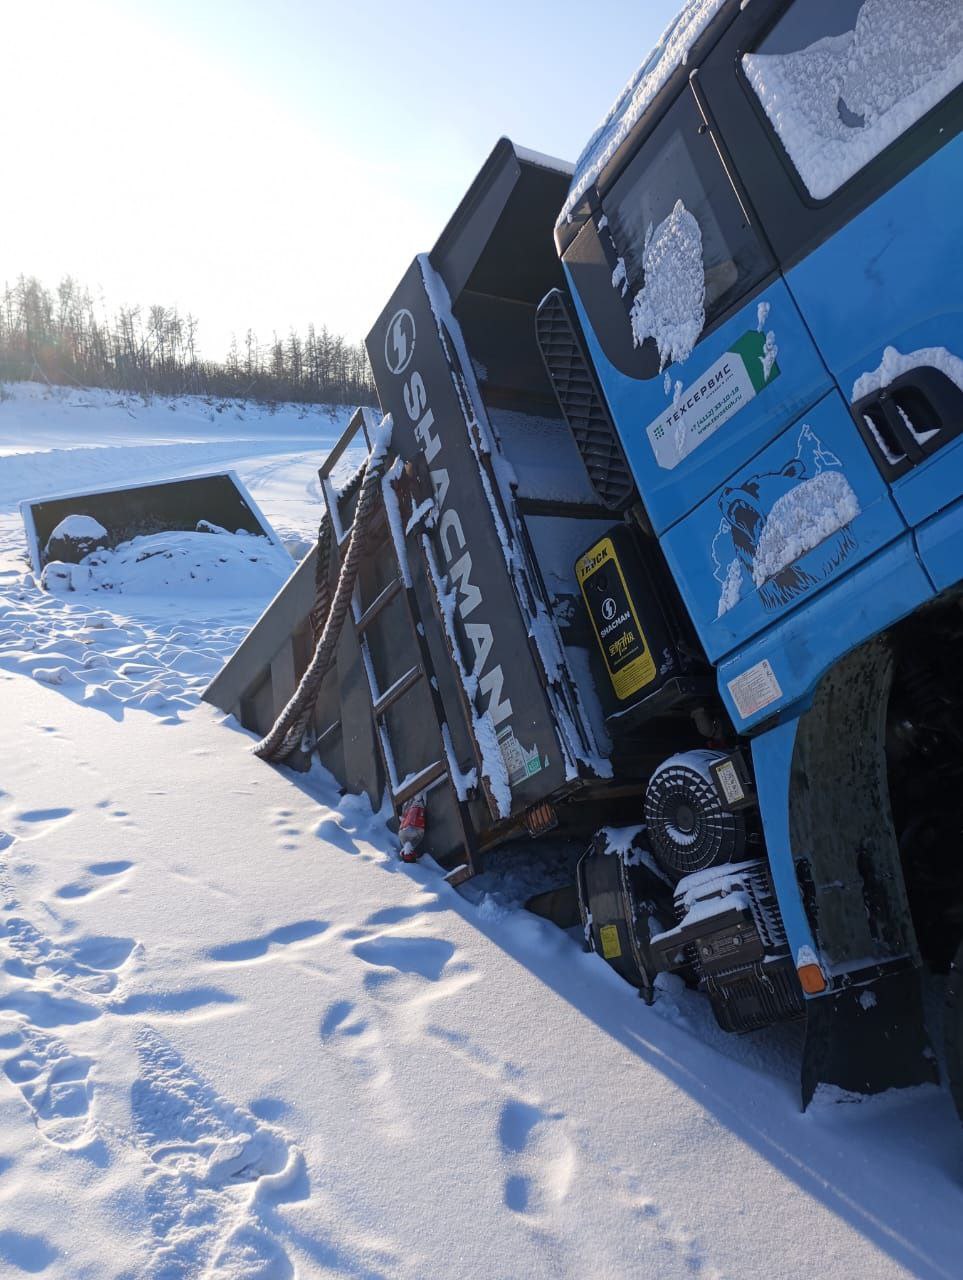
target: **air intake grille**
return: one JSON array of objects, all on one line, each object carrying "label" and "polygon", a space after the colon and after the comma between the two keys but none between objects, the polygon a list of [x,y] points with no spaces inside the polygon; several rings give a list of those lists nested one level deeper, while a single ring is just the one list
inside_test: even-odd
[{"label": "air intake grille", "polygon": [[541,353],[563,414],[571,430],[594,489],[602,505],[613,511],[624,510],[635,497],[635,487],[611,419],[584,351],[580,332],[568,298],[561,290],[554,289],[544,298],[537,311],[536,332]]}]

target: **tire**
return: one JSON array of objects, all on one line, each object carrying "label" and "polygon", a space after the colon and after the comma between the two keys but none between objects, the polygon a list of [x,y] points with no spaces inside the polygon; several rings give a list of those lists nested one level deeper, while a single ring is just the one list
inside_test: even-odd
[{"label": "tire", "polygon": [[963,942],[961,942],[951,967],[946,990],[946,1001],[944,1013],[944,1040],[949,1088],[959,1116],[963,1122]]}]

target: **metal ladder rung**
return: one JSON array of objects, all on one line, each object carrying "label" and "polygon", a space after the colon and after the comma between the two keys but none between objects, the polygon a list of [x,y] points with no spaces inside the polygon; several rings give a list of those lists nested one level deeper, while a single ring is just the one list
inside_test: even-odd
[{"label": "metal ladder rung", "polygon": [[427,766],[407,782],[392,793],[396,806],[402,806],[412,797],[420,791],[424,790],[441,778],[448,775],[448,766],[444,760],[439,760]]},{"label": "metal ladder rung", "polygon": [[333,722],[318,735],[315,741],[315,746],[319,746],[326,741],[328,737],[341,728],[341,721],[337,720]]},{"label": "metal ladder rung", "polygon": [[376,718],[380,719],[384,713],[416,683],[423,678],[425,673],[420,666],[415,666],[408,671],[391,685],[373,704],[373,713]]},{"label": "metal ladder rung", "polygon": [[395,578],[379,594],[374,600],[355,621],[355,629],[358,634],[362,634],[383,609],[394,599],[403,588],[403,581],[399,578]]}]

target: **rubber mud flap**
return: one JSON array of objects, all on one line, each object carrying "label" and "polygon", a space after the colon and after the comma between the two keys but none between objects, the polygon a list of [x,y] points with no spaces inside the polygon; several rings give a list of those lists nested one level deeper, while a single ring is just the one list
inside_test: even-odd
[{"label": "rubber mud flap", "polygon": [[949,1088],[959,1116],[963,1121],[963,943],[961,943],[953,963],[947,984],[944,1011],[944,1040]]},{"label": "rubber mud flap", "polygon": [[920,973],[916,968],[887,973],[806,1001],[806,1032],[802,1068],[802,1104],[805,1111],[820,1086],[833,1086],[848,1093],[868,1094],[938,1082],[938,1067],[924,1027]]}]

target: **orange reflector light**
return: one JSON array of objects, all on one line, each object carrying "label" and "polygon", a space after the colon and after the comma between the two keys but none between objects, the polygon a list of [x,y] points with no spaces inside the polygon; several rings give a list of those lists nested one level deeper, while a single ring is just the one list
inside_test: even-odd
[{"label": "orange reflector light", "polygon": [[808,963],[798,967],[797,971],[803,991],[809,995],[819,994],[825,990],[827,985],[824,974],[818,964]]}]

